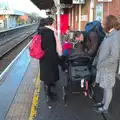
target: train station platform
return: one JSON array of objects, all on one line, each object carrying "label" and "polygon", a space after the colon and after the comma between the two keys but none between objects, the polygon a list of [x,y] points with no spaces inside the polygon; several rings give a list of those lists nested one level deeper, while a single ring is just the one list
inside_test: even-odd
[{"label": "train station platform", "polygon": [[95,100],[88,97],[84,97],[81,93],[79,93],[75,95],[69,95],[67,103],[67,105],[64,104],[62,97],[62,82],[64,79],[64,75],[61,70],[60,73],[60,80],[57,84],[55,90],[58,95],[57,99],[56,99],[52,102],[48,104],[46,103],[44,93],[43,84],[40,80],[39,69],[39,62],[36,60],[30,58],[29,54],[28,45],[19,55],[15,61],[9,69],[5,72],[6,74],[0,76],[0,120],[120,120],[120,94],[119,96],[120,88],[120,81],[116,80],[117,82],[116,87],[115,85],[113,100],[108,114],[99,114],[93,111],[93,105],[96,101],[101,100],[101,91],[97,86],[95,89]]},{"label": "train station platform", "polygon": [[34,92],[35,91],[36,79],[38,75],[38,69],[39,67],[37,63],[39,62],[30,59],[29,53],[28,46],[24,48],[19,54],[12,62],[2,73],[0,76],[0,120],[28,120],[32,103]]},{"label": "train station platform", "polygon": [[[41,83],[40,92],[39,96],[37,116],[36,116],[35,120],[119,120],[120,118],[120,98],[119,94],[120,88],[120,80],[117,80],[117,83],[114,89],[114,94],[112,103],[109,110],[109,113],[104,114],[100,114],[95,112],[93,106],[94,103],[99,102],[102,98],[102,90],[97,86],[96,85],[95,92],[95,97],[92,99],[91,99],[88,97],[83,96],[82,93],[79,93],[80,90],[79,86],[74,86],[72,89],[74,89],[75,94],[70,94],[68,97],[67,104],[65,105],[62,98],[62,82],[64,79],[64,75],[61,71],[60,73],[60,80],[57,85],[55,89],[56,93],[58,93],[58,98],[54,101],[48,104],[46,104],[45,99],[43,86],[42,84],[44,83]],[[74,88],[75,87],[75,90]]]},{"label": "train station platform", "polygon": [[22,28],[32,25],[36,24],[34,23],[30,24],[27,24],[23,25],[25,24],[17,26],[16,27],[8,28],[0,28],[0,33],[7,32],[13,30]]}]

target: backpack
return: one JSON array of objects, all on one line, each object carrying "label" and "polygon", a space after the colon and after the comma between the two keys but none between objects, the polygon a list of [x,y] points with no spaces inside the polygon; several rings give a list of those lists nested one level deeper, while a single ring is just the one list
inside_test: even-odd
[{"label": "backpack", "polygon": [[34,38],[33,36],[32,41],[29,48],[30,55],[31,57],[39,60],[44,56],[45,52],[42,50],[41,46],[42,38],[41,40],[41,35],[36,34],[35,36],[34,34]]},{"label": "backpack", "polygon": [[99,43],[100,45],[103,40],[105,36],[105,34],[102,27],[101,23],[98,21],[92,21],[94,22],[90,22],[86,24],[85,29],[88,34],[88,38],[89,37],[89,33],[92,31],[96,31],[96,32],[99,37]]}]

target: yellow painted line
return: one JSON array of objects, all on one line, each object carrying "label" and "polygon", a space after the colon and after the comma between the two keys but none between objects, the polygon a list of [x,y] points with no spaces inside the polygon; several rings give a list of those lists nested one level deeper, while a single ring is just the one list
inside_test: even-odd
[{"label": "yellow painted line", "polygon": [[31,108],[29,120],[34,120],[34,119],[36,116],[38,107],[38,103],[40,90],[40,73],[38,73],[38,77],[37,77],[35,90],[33,99]]}]

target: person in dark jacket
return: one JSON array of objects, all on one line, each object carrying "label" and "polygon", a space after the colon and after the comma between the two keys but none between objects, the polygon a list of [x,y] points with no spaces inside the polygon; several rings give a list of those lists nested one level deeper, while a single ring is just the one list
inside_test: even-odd
[{"label": "person in dark jacket", "polygon": [[86,47],[86,52],[87,52],[89,56],[94,57],[95,57],[96,54],[98,49],[99,43],[99,36],[97,32],[97,30],[93,30],[95,31],[91,31],[87,38],[85,45]]},{"label": "person in dark jacket", "polygon": [[44,18],[43,17],[40,21],[40,27],[44,27],[47,23],[46,24],[46,19]]},{"label": "person in dark jacket", "polygon": [[77,41],[74,47],[76,52],[78,53],[79,51],[80,55],[82,53],[91,57],[95,57],[99,44],[99,35],[98,35],[96,30],[95,29],[89,33],[89,35],[84,34],[87,32],[83,32],[77,31],[75,34],[75,38]]},{"label": "person in dark jacket", "polygon": [[52,18],[47,18],[46,21],[45,26],[40,28],[39,27],[38,34],[40,34],[42,37],[42,48],[45,52],[45,53],[44,57],[40,60],[40,77],[41,81],[44,81],[44,86],[46,94],[47,100],[48,101],[50,101],[52,98],[54,94],[51,90],[52,85],[56,83],[59,79],[59,73],[58,66],[59,58],[57,50],[57,43],[54,30],[53,31],[54,19]]}]

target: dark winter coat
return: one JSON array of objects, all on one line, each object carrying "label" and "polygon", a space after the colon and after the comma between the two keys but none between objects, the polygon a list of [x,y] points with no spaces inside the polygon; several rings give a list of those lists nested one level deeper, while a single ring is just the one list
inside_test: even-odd
[{"label": "dark winter coat", "polygon": [[45,52],[45,53],[44,57],[40,60],[40,78],[42,82],[43,80],[45,84],[49,85],[57,81],[58,79],[59,81],[59,77],[58,62],[59,58],[56,50],[56,42],[54,34],[54,30],[53,32],[51,29],[44,27],[38,30],[38,35],[39,33],[42,37],[42,48]]},{"label": "dark winter coat", "polygon": [[94,31],[90,32],[89,36],[86,41],[85,45],[87,49],[87,51],[85,52],[87,52],[89,56],[95,57],[95,55],[96,55],[99,43],[99,37],[97,33],[95,32],[97,31]]}]

